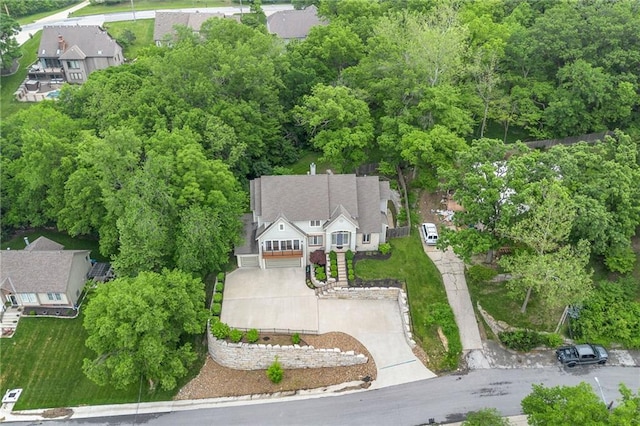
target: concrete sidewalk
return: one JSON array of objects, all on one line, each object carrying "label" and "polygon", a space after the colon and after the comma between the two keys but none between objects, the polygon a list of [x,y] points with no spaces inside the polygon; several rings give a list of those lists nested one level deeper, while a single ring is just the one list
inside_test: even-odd
[{"label": "concrete sidewalk", "polygon": [[489,363],[483,353],[483,346],[479,331],[479,327],[468,290],[464,273],[464,262],[449,248],[444,252],[434,247],[426,245],[423,240],[423,247],[426,253],[441,273],[449,304],[454,314],[459,330],[461,342],[469,368],[490,368]]}]

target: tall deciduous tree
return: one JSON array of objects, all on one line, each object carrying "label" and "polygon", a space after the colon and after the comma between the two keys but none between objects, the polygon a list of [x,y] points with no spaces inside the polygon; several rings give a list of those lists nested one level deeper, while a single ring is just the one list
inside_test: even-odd
[{"label": "tall deciduous tree", "polygon": [[207,314],[204,304],[205,295],[202,282],[185,272],[164,270],[160,273],[143,272],[134,278],[118,278],[107,285],[99,287],[85,309],[84,326],[88,333],[86,345],[97,354],[95,359],[84,359],[83,370],[90,379],[100,385],[110,384],[117,388],[124,388],[139,381],[141,377],[148,381],[151,389],[159,385],[162,389],[169,390],[176,387],[180,378],[184,377],[197,356],[188,340],[189,336],[203,332]]},{"label": "tall deciduous tree", "polygon": [[14,60],[20,57],[20,48],[14,36],[18,34],[21,28],[17,21],[0,11],[0,60],[2,69],[10,69]]},{"label": "tall deciduous tree", "polygon": [[533,385],[533,392],[523,399],[521,403],[523,411],[527,416],[529,424],[537,426],[570,426],[581,424],[616,425],[636,425],[639,419],[638,415],[640,408],[640,397],[632,393],[624,384],[620,384],[620,392],[622,396],[620,403],[609,411],[607,406],[594,392],[593,388],[583,381],[578,386],[560,386],[547,388],[542,385]]},{"label": "tall deciduous tree", "polygon": [[315,147],[322,150],[324,160],[337,165],[340,172],[350,171],[366,159],[366,151],[373,140],[373,125],[368,106],[364,101],[360,100],[352,90],[344,86],[332,87],[334,86],[316,85],[311,96],[304,96],[302,104],[294,108],[294,114],[299,123],[307,130]]}]

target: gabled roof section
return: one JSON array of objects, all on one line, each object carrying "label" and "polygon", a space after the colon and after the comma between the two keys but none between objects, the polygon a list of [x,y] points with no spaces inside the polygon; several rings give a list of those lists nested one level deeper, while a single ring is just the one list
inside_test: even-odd
[{"label": "gabled roof section", "polygon": [[38,51],[38,57],[54,58],[59,58],[71,48],[75,46],[87,57],[113,57],[119,49],[119,46],[114,39],[110,37],[106,31],[97,25],[63,25],[59,26],[44,26],[42,36]]},{"label": "gabled roof section", "polygon": [[[333,220],[336,214],[341,214],[350,219],[364,233],[381,232],[381,214],[386,218],[386,202],[389,198],[390,191],[388,182],[380,182],[377,176],[360,177],[350,174],[335,175],[321,174],[315,175],[264,176],[250,181],[251,208],[263,223],[273,223],[278,217],[283,216],[290,222],[314,220]],[[259,229],[258,236],[264,231]]]},{"label": "gabled roof section", "polygon": [[65,247],[58,243],[43,236],[40,236],[35,240],[28,245],[24,250],[27,251],[35,251],[52,250],[54,251],[61,250]]},{"label": "gabled roof section", "polygon": [[225,18],[224,13],[207,13],[195,12],[191,13],[187,12],[163,12],[159,11],[155,13],[154,34],[154,41],[162,41],[167,34],[174,34],[176,24],[177,25],[186,26],[194,31],[199,32],[203,23],[209,19],[214,18]]},{"label": "gabled roof section", "polygon": [[276,226],[276,224],[283,222],[290,226],[294,229],[302,236],[306,236],[306,233],[303,231],[293,223],[287,219],[284,215],[280,214],[274,221],[267,225],[262,226],[257,230],[256,235],[256,239],[266,232],[270,229]]},{"label": "gabled roof section", "polygon": [[11,292],[24,293],[42,293],[51,292],[66,293],[71,269],[75,258],[88,256],[90,252],[86,250],[2,250],[0,254],[0,262],[2,266],[0,273],[0,288]]},{"label": "gabled roof section", "polygon": [[267,28],[269,33],[274,34],[283,39],[302,39],[307,37],[311,28],[318,25],[327,25],[327,23],[319,18],[317,14],[317,8],[313,5],[301,10],[293,10],[279,11],[274,13],[267,18]]},{"label": "gabled roof section", "polygon": [[66,60],[81,60],[86,58],[86,54],[76,45],[74,45],[62,54],[59,58],[59,59]]},{"label": "gabled roof section", "polygon": [[349,221],[357,228],[359,227],[358,220],[354,217],[352,217],[348,211],[342,205],[338,205],[333,211],[331,215],[330,220],[324,224],[323,228],[325,229],[333,223],[340,217],[344,217]]}]

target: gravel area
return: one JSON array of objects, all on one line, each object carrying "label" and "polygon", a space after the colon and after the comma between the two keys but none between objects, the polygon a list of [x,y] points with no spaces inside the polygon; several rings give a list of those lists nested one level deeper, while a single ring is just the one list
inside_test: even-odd
[{"label": "gravel area", "polygon": [[351,336],[343,333],[334,332],[321,335],[301,335],[302,341],[317,348],[338,348],[344,351],[353,350],[357,353],[361,353],[368,357],[368,363],[349,367],[302,369],[285,369],[283,380],[278,384],[274,384],[268,379],[264,370],[249,371],[232,369],[221,366],[208,357],[202,369],[198,375],[180,390],[174,399],[178,400],[211,398],[257,394],[266,394],[319,388],[342,383],[362,380],[367,376],[374,381],[376,377],[376,365],[370,354],[360,342]]}]

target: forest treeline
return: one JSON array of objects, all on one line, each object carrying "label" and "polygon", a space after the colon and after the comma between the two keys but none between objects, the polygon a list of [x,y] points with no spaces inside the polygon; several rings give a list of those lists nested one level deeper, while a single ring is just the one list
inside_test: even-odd
[{"label": "forest treeline", "polygon": [[[378,162],[383,172],[411,171],[415,185],[431,186],[450,178],[452,187],[472,184],[455,177],[455,170],[473,166],[468,157],[483,145],[483,157],[495,162],[495,153],[507,154],[511,148],[503,143],[515,129],[527,139],[556,138],[606,130],[620,130],[605,148],[557,149],[558,157],[582,183],[563,181],[570,196],[582,194],[576,208],[589,212],[577,226],[588,229],[592,216],[609,226],[588,237],[595,254],[606,254],[611,247],[627,252],[630,238],[639,221],[638,201],[638,141],[640,133],[640,3],[633,1],[393,1],[346,0],[314,2],[329,25],[314,27],[306,40],[286,43],[266,33],[265,28],[252,28],[231,20],[213,19],[204,24],[198,35],[182,27],[171,47],[149,47],[129,64],[93,73],[83,86],[64,86],[57,102],[40,103],[2,120],[2,234],[16,228],[51,225],[72,235],[99,236],[101,253],[112,257],[121,276],[168,267],[200,273],[221,268],[240,233],[239,217],[248,207],[246,191],[248,179],[266,174],[285,173],[303,149],[316,150],[340,172],[351,172],[361,163]],[[612,218],[622,216],[623,228],[617,234],[605,233],[617,224]],[[552,179],[551,173],[540,171],[539,178]]]}]

